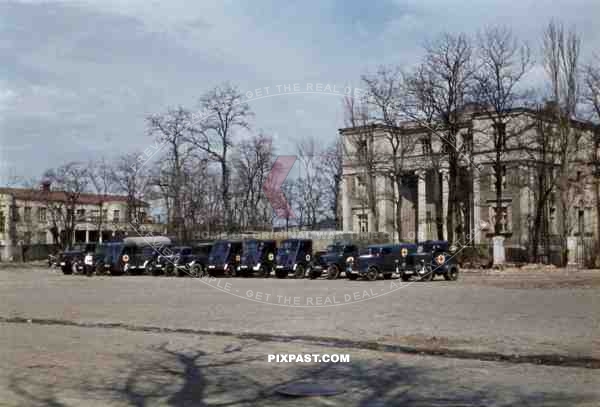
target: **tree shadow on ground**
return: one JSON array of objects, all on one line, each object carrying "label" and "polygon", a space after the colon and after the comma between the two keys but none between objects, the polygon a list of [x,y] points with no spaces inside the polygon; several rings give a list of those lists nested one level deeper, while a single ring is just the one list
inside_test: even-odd
[{"label": "tree shadow on ground", "polygon": [[[143,407],[154,405],[179,407],[188,406],[307,406],[321,405],[366,406],[397,406],[412,407],[431,406],[446,407],[469,406],[538,406],[561,407],[588,403],[593,406],[594,395],[576,394],[572,391],[536,391],[525,386],[488,383],[503,382],[492,377],[470,383],[458,377],[460,369],[455,366],[438,368],[415,366],[415,360],[406,364],[396,361],[379,359],[355,360],[350,363],[326,364],[266,364],[266,355],[248,357],[244,352],[224,353],[211,353],[200,350],[185,350],[169,349],[167,345],[155,347],[150,356],[125,356],[129,368],[115,373],[115,377],[102,377],[98,374],[79,372],[90,376],[77,379],[73,371],[57,378],[55,371],[42,369],[12,376],[9,385],[12,392],[24,401],[23,405],[61,407],[69,405],[64,400],[74,394],[78,398],[102,405],[116,404]],[[290,383],[319,383],[340,388],[344,393],[326,398],[302,398],[282,396],[275,390]]]}]

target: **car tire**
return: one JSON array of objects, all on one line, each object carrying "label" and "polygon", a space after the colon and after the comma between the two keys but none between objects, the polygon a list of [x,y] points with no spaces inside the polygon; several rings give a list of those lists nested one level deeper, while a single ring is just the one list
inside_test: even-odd
[{"label": "car tire", "polygon": [[347,272],[347,276],[349,280],[353,281],[357,280],[358,276],[359,275],[348,273]]},{"label": "car tire", "polygon": [[340,272],[338,266],[334,265],[330,265],[327,270],[327,279],[331,280],[335,280],[339,278]]},{"label": "car tire", "polygon": [[167,264],[164,268],[165,272],[165,276],[173,276],[174,272],[174,268],[172,264],[168,263]]},{"label": "car tire", "polygon": [[261,267],[259,271],[259,275],[264,278],[268,278],[270,275],[270,269],[266,267],[262,266]]},{"label": "car tire", "polygon": [[275,274],[277,278],[283,279],[287,277],[287,271],[281,270],[276,270]]},{"label": "car tire", "polygon": [[199,278],[203,277],[203,269],[201,265],[195,264],[190,268],[190,272],[192,277]]},{"label": "car tire", "polygon": [[374,267],[370,267],[367,272],[365,276],[366,279],[370,281],[376,281],[378,277],[378,270]]},{"label": "car tire", "polygon": [[305,277],[305,270],[304,266],[300,265],[297,265],[296,270],[294,270],[294,278],[299,279],[301,279]]},{"label": "car tire", "polygon": [[427,267],[427,269],[426,273],[420,276],[420,281],[428,282],[433,280],[434,271],[430,268],[432,267]]},{"label": "car tire", "polygon": [[401,280],[404,282],[408,282],[410,280],[411,276],[406,274],[403,271],[400,275]]},{"label": "car tire", "polygon": [[459,273],[458,267],[454,266],[451,266],[445,274],[444,272],[444,279],[447,281],[455,281],[458,279]]},{"label": "car tire", "polygon": [[71,266],[72,275],[73,274],[78,274],[77,266],[76,263],[73,263]]},{"label": "car tire", "polygon": [[68,275],[72,274],[72,269],[68,266],[62,266],[61,269],[63,273],[63,274]]}]

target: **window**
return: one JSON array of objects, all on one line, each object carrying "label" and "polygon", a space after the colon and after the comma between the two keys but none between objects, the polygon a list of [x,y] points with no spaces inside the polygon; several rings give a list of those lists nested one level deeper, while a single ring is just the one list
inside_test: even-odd
[{"label": "window", "polygon": [[465,152],[467,155],[473,153],[473,148],[474,144],[473,139],[473,131],[474,130],[470,129],[465,133],[463,133],[463,144]]},{"label": "window", "polygon": [[423,138],[422,140],[421,138],[422,153],[423,155],[427,155],[431,154],[432,150],[431,144],[431,140],[428,138]]},{"label": "window", "polygon": [[102,212],[102,220],[105,221],[108,219],[108,211],[107,209],[103,209]]},{"label": "window", "polygon": [[139,223],[144,223],[146,219],[146,212],[144,211],[140,211],[138,215],[138,219]]},{"label": "window", "polygon": [[118,223],[120,220],[120,210],[113,210],[113,221],[114,223]]},{"label": "window", "polygon": [[77,220],[84,220],[85,218],[85,209],[77,209],[76,216],[77,214]]},{"label": "window", "polygon": [[0,211],[0,233],[4,233],[5,231],[5,216],[3,211]]},{"label": "window", "polygon": [[66,213],[66,217],[67,223],[70,223],[73,218],[74,214],[74,213],[73,209],[67,209]]},{"label": "window", "polygon": [[577,217],[578,223],[577,234],[575,235],[582,236],[584,233],[584,221],[585,213],[583,208],[576,208],[577,212]]},{"label": "window", "polygon": [[47,218],[47,208],[43,207],[39,207],[41,208],[38,208],[38,221],[41,222],[46,222]]},{"label": "window", "polygon": [[506,149],[506,124],[504,123],[495,123],[494,126],[494,132],[495,140],[498,141],[502,149]]},{"label": "window", "polygon": [[31,222],[31,216],[32,208],[30,207],[24,207],[23,218],[24,222]]},{"label": "window", "polygon": [[92,212],[92,220],[93,222],[97,222],[99,219],[100,215],[100,211],[98,209],[94,209],[90,212]]},{"label": "window", "polygon": [[495,229],[496,221],[497,216],[499,216],[499,233],[511,233],[511,221],[510,212],[508,207],[502,207],[498,208],[494,207],[490,207],[490,221],[493,229]]},{"label": "window", "polygon": [[43,232],[38,232],[38,238],[37,236],[38,244],[47,244],[47,237],[46,232],[45,232],[41,231]]},{"label": "window", "polygon": [[[490,179],[490,190],[495,192],[496,190],[496,183],[497,179],[496,175],[495,168],[496,167],[492,166],[492,171]],[[505,191],[507,186],[506,179],[507,181],[506,173],[507,175],[507,170],[505,165],[502,165],[501,170],[502,178],[501,183],[501,187],[502,191]]]},{"label": "window", "polygon": [[364,214],[359,214],[358,216],[357,214],[358,220],[359,231],[362,233],[364,233],[368,232],[368,215]]}]

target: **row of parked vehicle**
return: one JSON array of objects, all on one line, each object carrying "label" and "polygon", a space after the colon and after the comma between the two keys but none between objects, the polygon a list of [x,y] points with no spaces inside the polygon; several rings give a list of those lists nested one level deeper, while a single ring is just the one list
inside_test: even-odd
[{"label": "row of parked vehicle", "polygon": [[274,240],[223,240],[212,242],[202,242],[185,246],[176,245],[168,237],[131,237],[119,241],[80,246],[49,259],[49,265],[59,266],[65,274],[108,274],[112,275],[135,274],[191,276],[195,277],[212,276],[253,276],[287,278],[313,278],[324,277],[331,279],[346,277],[351,280],[364,279],[373,281],[379,278],[389,279],[396,275],[405,281],[415,278],[430,282],[437,274],[448,280],[457,280],[459,268],[447,241],[426,241],[419,243],[375,244],[362,248],[351,242],[335,242],[324,251],[313,252],[313,242],[309,239],[286,239],[279,244]]}]

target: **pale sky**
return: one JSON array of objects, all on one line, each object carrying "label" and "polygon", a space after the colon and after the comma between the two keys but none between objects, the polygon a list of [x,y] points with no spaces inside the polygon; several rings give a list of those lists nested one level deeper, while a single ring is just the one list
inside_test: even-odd
[{"label": "pale sky", "polygon": [[[444,31],[473,33],[489,24],[508,25],[535,50],[539,49],[541,33],[551,18],[558,18],[567,26],[575,27],[583,37],[585,57],[600,51],[600,0],[505,0],[501,1],[407,0],[359,1],[324,0],[288,2],[269,0],[247,1],[167,1],[135,0],[29,1],[0,1],[0,184],[11,174],[31,178],[66,161],[115,156],[122,152],[142,150],[152,141],[145,133],[144,117],[177,105],[195,108],[200,94],[225,81],[236,84],[242,92],[269,86],[314,83],[360,87],[360,76],[383,64],[398,64],[407,67],[417,62],[422,44]],[[275,137],[282,153],[289,153],[296,140],[309,133],[330,142],[342,125],[341,97],[298,94],[252,101],[250,106],[256,115],[252,127]],[[544,72],[538,67],[532,73],[530,80],[540,80]]]}]

